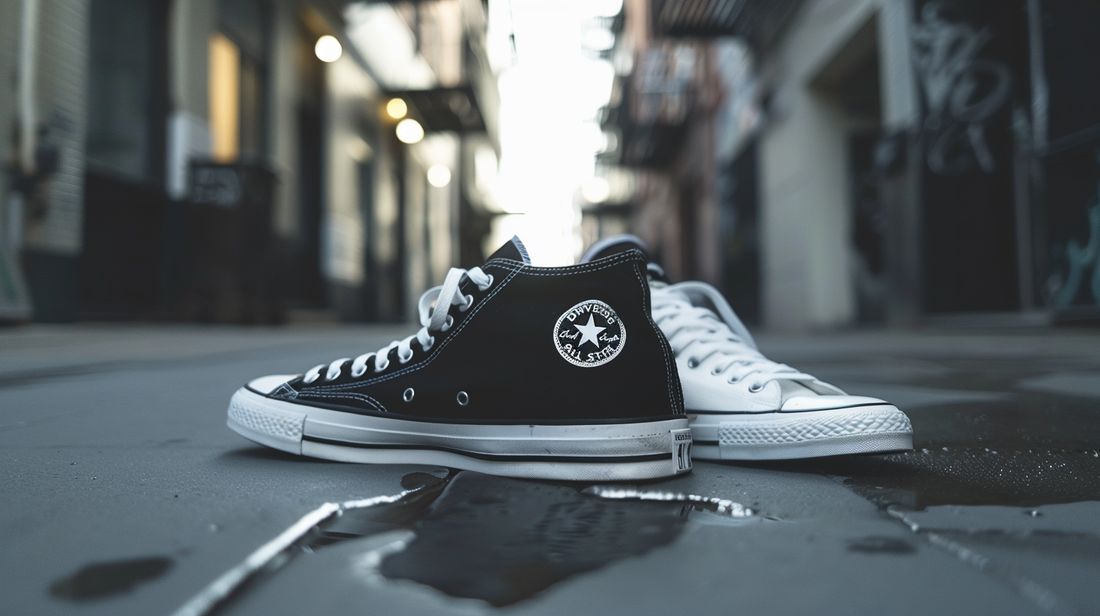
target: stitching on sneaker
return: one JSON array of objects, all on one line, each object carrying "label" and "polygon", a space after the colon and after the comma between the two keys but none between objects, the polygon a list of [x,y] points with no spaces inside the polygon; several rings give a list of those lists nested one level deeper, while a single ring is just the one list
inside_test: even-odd
[{"label": "stitching on sneaker", "polygon": [[[587,264],[550,268],[538,268],[508,259],[491,259],[482,266],[483,271],[488,268],[500,268],[509,272],[494,289],[474,307],[454,332],[426,358],[417,364],[393,373],[367,380],[346,383],[341,385],[323,385],[308,391],[314,396],[318,397],[385,382],[427,367],[473,319],[475,315],[513,279],[519,275],[546,276],[560,276],[598,271],[616,266],[623,262],[642,258],[642,252],[631,249],[591,264]],[[637,267],[633,270],[636,276],[640,278]],[[539,270],[538,272],[523,271],[531,268]],[[670,402],[674,405],[670,388]],[[666,373],[669,371],[666,357]],[[645,291],[643,291],[643,303],[645,300]],[[649,321],[656,327],[650,316]]]},{"label": "stitching on sneaker", "polygon": [[[677,408],[675,397],[673,392],[675,388],[674,381],[678,384],[679,380],[678,373],[673,372],[672,366],[670,363],[669,352],[670,348],[667,342],[663,342],[664,336],[654,321],[651,314],[646,305],[650,292],[647,280],[641,276],[638,266],[635,264],[634,271],[636,277],[643,288],[642,298],[643,304],[643,314],[645,314],[648,322],[658,337],[658,346],[661,348],[665,363],[668,395],[670,404],[673,411]],[[682,402],[679,408],[683,408]]]},{"label": "stitching on sneaker", "polygon": [[389,413],[389,411],[377,400],[367,395],[356,392],[346,392],[340,393],[330,392],[326,392],[320,395],[312,396],[305,394],[299,396],[301,397],[323,398],[349,398],[359,400],[368,404],[376,410],[380,412]]},{"label": "stitching on sneaker", "polygon": [[[545,267],[537,267],[509,259],[495,258],[486,262],[483,267],[491,265],[498,265],[509,269],[517,266],[521,269],[533,269],[538,271],[522,273],[527,275],[542,276],[557,276],[575,273],[582,273],[604,269],[619,264],[619,262],[629,260],[637,257],[644,259],[643,253],[635,249],[630,249],[597,261],[567,266]],[[593,266],[599,263],[599,267]]]}]

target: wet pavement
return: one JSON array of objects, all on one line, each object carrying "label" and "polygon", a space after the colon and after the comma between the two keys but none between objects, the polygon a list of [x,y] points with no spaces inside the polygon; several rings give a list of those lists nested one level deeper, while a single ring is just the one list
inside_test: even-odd
[{"label": "wet pavement", "polygon": [[521,614],[704,612],[1093,614],[1100,611],[1100,332],[1039,329],[860,332],[797,338],[760,337],[766,353],[855,393],[889,398],[913,418],[916,450],[903,454],[747,464],[697,462],[692,475],[634,486],[525,481],[432,467],[351,465],[304,459],[250,444],[224,427],[225,404],[235,388],[252,375],[300,370],[363,349],[379,348],[406,327],[245,329],[220,327],[38,326],[0,331],[0,590],[6,614],[154,614],[393,613]]}]

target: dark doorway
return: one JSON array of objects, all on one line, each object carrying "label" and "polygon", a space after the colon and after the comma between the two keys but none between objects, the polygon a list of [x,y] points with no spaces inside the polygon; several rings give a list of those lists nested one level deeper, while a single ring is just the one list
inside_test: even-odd
[{"label": "dark doorway", "polygon": [[83,247],[81,258],[79,313],[82,318],[128,318],[156,316],[163,308],[165,215],[166,201],[164,189],[167,100],[167,36],[168,2],[137,0],[93,0],[90,9],[87,162],[84,188]]}]

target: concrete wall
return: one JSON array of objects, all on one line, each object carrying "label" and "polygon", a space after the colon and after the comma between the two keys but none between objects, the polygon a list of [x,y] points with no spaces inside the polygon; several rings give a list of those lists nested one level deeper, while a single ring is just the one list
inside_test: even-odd
[{"label": "concrete wall", "polygon": [[339,60],[327,66],[326,81],[327,88],[326,115],[327,154],[325,162],[326,181],[324,194],[325,210],[322,239],[323,270],[326,276],[343,284],[353,286],[363,283],[364,271],[365,222],[360,207],[359,180],[360,161],[355,158],[362,155],[359,151],[367,137],[362,128],[369,120],[365,115],[376,107],[378,88],[357,65],[349,54],[344,54]]},{"label": "concrete wall", "polygon": [[29,217],[26,226],[25,247],[30,250],[64,256],[78,256],[82,243],[82,227],[86,121],[87,61],[89,18],[89,2],[85,0],[40,0],[38,18],[36,84],[35,92],[36,126],[48,128],[50,142],[59,148],[61,165],[45,187],[45,210],[42,217]]},{"label": "concrete wall", "polygon": [[852,273],[851,204],[847,137],[850,126],[836,96],[814,84],[859,33],[874,25],[882,78],[883,124],[890,126],[906,125],[915,115],[916,89],[908,67],[907,0],[809,0],[803,5],[773,49],[763,58],[762,73],[774,90],[768,118],[760,140],[760,157],[763,312],[766,325],[774,330],[801,331],[841,326],[855,321],[855,291]]}]

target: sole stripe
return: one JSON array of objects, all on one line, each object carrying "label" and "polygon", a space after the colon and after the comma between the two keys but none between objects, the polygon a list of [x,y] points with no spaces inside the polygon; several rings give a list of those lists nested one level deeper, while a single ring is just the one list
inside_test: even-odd
[{"label": "sole stripe", "polygon": [[408,450],[422,450],[441,451],[483,460],[505,461],[540,462],[580,462],[603,463],[622,463],[665,460],[672,459],[672,453],[662,454],[644,454],[628,456],[578,456],[493,454],[467,451],[459,449],[431,445],[362,443],[345,441],[304,435],[303,440],[317,443],[363,449]]}]

